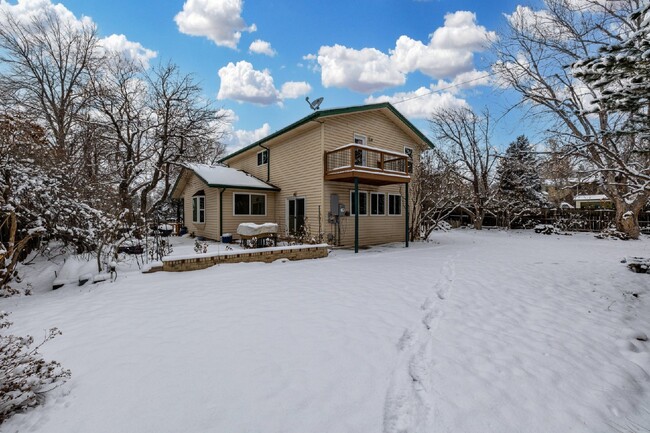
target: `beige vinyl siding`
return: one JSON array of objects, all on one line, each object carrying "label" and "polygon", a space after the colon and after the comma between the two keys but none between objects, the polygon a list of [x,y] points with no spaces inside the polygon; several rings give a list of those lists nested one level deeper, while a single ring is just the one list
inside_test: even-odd
[{"label": "beige vinyl siding", "polygon": [[[404,152],[404,147],[411,147],[414,151],[414,166],[417,162],[422,147],[412,140],[410,136],[379,111],[356,113],[351,115],[328,118],[325,123],[325,151],[331,151],[345,144],[352,143],[354,139],[354,134],[364,135],[367,139],[367,145],[390,151]],[[370,215],[370,194],[368,194],[368,215],[359,215],[359,240],[361,245],[373,245],[391,242],[403,242],[405,237],[405,219],[404,204],[402,201],[402,216],[388,216],[388,195],[385,199],[385,216]],[[338,194],[340,203],[346,204],[346,211],[351,212],[350,191],[354,190],[354,183],[324,182],[324,201],[327,207],[324,212],[326,225],[325,240],[329,234],[334,234],[335,226],[327,223],[326,217],[329,210],[330,194]],[[341,217],[341,245],[350,246],[354,244],[354,215]],[[377,187],[360,183],[359,191],[400,194],[404,200],[404,184],[400,184]]]},{"label": "beige vinyl siding", "polygon": [[[287,228],[287,205],[289,197],[305,198],[305,210],[306,222],[312,234],[317,235],[318,231],[318,208],[321,203],[321,194],[323,179],[322,157],[320,142],[320,126],[314,122],[314,126],[300,134],[269,143],[270,154],[271,174],[269,182],[281,189],[275,196],[274,215],[267,215],[267,222],[275,222],[279,224],[281,235],[285,235]],[[257,152],[252,150],[239,157],[227,161],[231,167],[246,171],[266,181],[266,166],[257,167]]]},{"label": "beige vinyl siding", "polygon": [[[400,194],[403,201],[404,195],[404,185],[391,185],[378,187],[376,186],[360,184],[359,191],[368,193],[367,215],[359,215],[359,239],[361,245],[373,245],[391,242],[403,242],[405,237],[405,215],[402,200],[402,214],[398,216],[388,216],[388,194]],[[350,193],[354,191],[354,183],[325,182],[325,193],[329,208],[329,198],[331,194],[338,194],[339,203],[344,204],[346,210],[350,215],[340,217],[341,233],[341,245],[346,246],[354,245],[354,216],[351,212],[352,206]],[[385,212],[383,216],[370,214],[370,192],[377,192],[385,194]],[[326,223],[325,230],[326,235],[335,233],[335,225]]]},{"label": "beige vinyl siding", "polygon": [[[223,194],[223,232],[232,234],[235,239],[240,239],[236,231],[240,223],[250,223],[261,224],[269,222],[279,223],[275,218],[275,195],[278,193],[271,191],[259,191],[236,189],[226,189]],[[234,193],[249,194],[258,194],[266,196],[266,215],[234,215]]]},{"label": "beige vinyl siding", "polygon": [[[390,151],[404,152],[404,146],[414,149],[414,164],[416,164],[423,147],[381,111],[377,110],[323,118],[320,123],[314,122],[269,141],[264,146],[269,148],[270,174],[269,182],[282,190],[275,193],[274,213],[250,222],[274,222],[279,224],[282,236],[287,232],[287,200],[292,197],[305,198],[307,223],[312,234],[316,237],[319,228],[318,207],[321,206],[320,226],[326,242],[329,234],[334,234],[334,225],[327,223],[331,194],[338,194],[340,203],[345,204],[347,212],[351,210],[350,191],[354,189],[354,183],[324,182],[324,152],[353,142],[355,133],[367,136],[367,145]],[[402,202],[402,216],[388,216],[388,196],[385,197],[386,216],[360,216],[360,245],[368,245],[404,241],[405,214]],[[257,153],[263,149],[259,146],[226,161],[230,167],[246,171],[262,180],[267,180],[267,165],[257,166]],[[232,217],[232,195],[227,200],[224,194],[224,231],[234,233],[239,222],[248,222]],[[348,246],[354,244],[354,216],[341,217],[342,244]],[[398,193],[404,198],[404,184],[392,185],[379,187],[360,184],[360,191],[379,191],[385,193]]]},{"label": "beige vinyl siding", "polygon": [[[184,207],[184,221],[189,233],[193,233],[197,236],[202,236],[209,239],[218,240],[220,236],[219,231],[219,190],[215,188],[210,188],[193,173],[188,171],[185,174],[188,178],[183,191]],[[193,217],[192,210],[192,198],[197,191],[204,190],[205,194],[205,224],[199,224],[192,221]]]},{"label": "beige vinyl siding", "polygon": [[354,134],[359,134],[367,137],[367,145],[390,151],[404,152],[404,147],[411,147],[414,151],[414,160],[423,148],[412,140],[410,136],[389,119],[380,111],[359,112],[351,115],[327,118],[325,122],[325,151],[329,151],[346,144],[353,143]]}]

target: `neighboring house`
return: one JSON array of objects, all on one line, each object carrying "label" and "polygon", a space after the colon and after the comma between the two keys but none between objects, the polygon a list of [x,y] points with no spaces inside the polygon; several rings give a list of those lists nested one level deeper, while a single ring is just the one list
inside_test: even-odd
[{"label": "neighboring house", "polygon": [[368,245],[405,240],[408,229],[408,213],[413,206],[408,201],[408,185],[412,178],[413,167],[417,165],[421,152],[434,145],[389,103],[376,104],[318,111],[220,160],[226,166],[186,165],[173,189],[172,197],[184,200],[185,223],[190,233],[215,239],[226,233],[236,234],[237,226],[244,222],[262,223],[274,222],[279,224],[281,236],[304,236],[338,245]]},{"label": "neighboring house", "polygon": [[593,194],[589,195],[576,195],[574,198],[575,204],[575,208],[580,209],[613,209],[613,203],[606,195],[602,194]]}]

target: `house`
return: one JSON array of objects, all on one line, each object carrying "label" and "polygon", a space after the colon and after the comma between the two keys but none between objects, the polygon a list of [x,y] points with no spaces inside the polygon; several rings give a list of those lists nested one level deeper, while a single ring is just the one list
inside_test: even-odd
[{"label": "house", "polygon": [[576,195],[574,198],[575,204],[575,208],[580,209],[613,209],[613,203],[606,195],[602,194],[591,194],[587,195]]},{"label": "house", "polygon": [[421,153],[434,144],[389,103],[375,104],[317,111],[282,129],[220,160],[221,166],[186,165],[174,186],[171,197],[184,200],[185,223],[190,233],[218,240],[225,232],[235,234],[239,224],[245,222],[261,223],[272,222],[279,224],[281,236],[304,236],[335,245],[350,246],[369,245],[408,240],[408,216],[413,206],[408,201],[408,187]]}]

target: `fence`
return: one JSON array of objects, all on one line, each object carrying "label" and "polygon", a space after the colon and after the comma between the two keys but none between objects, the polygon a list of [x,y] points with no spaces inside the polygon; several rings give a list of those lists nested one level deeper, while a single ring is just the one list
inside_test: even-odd
[{"label": "fence", "polygon": [[[512,228],[531,228],[538,224],[548,224],[558,226],[561,230],[577,231],[600,232],[615,223],[616,214],[614,210],[606,209],[538,209],[534,212],[518,217],[512,224]],[[484,226],[492,226],[509,227],[509,222],[506,214],[500,211],[488,211],[484,220]],[[469,225],[471,221],[468,215],[458,210],[448,217],[448,221],[454,226]],[[650,232],[650,210],[640,211],[639,218],[639,224],[644,232]]]}]

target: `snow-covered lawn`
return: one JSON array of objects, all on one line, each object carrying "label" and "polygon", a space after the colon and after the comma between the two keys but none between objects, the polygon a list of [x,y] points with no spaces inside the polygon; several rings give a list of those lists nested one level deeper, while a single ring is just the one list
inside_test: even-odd
[{"label": "snow-covered lawn", "polygon": [[286,263],[225,265],[191,273],[120,273],[117,282],[78,287],[68,285],[57,291],[38,291],[31,297],[2,299],[2,309],[12,311],[13,333],[39,335],[47,327],[58,326],[64,333],[42,349],[45,355],[72,370],[72,380],[49,395],[46,405],[12,418],[2,430],[56,433],[91,432],[324,432],[650,432],[650,342],[642,340],[650,333],[650,275],[632,273],[619,261],[626,256],[650,257],[650,239],[632,242],[594,239],[593,235],[548,236],[525,232],[454,231],[432,235],[433,242],[375,248],[357,254],[337,249],[326,259]]}]

